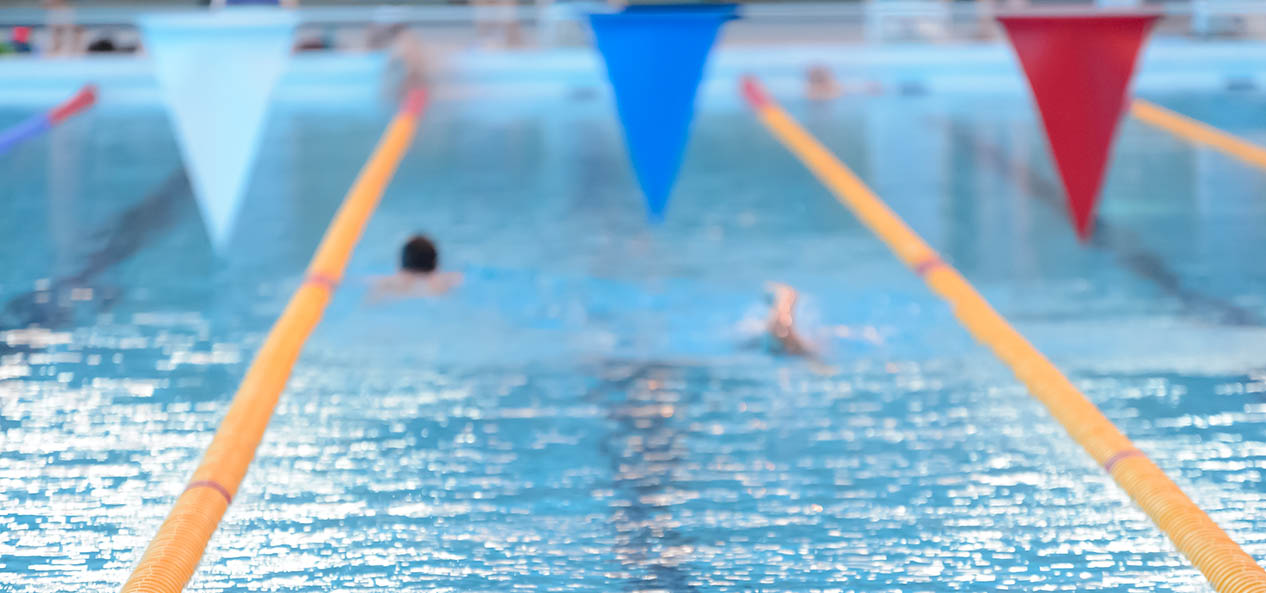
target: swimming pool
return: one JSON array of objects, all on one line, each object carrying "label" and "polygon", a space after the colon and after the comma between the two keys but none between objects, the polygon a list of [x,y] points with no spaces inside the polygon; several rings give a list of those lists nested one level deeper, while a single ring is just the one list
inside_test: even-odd
[{"label": "swimming pool", "polygon": [[[1205,581],[997,361],[968,337],[945,308],[802,169],[737,102],[705,101],[666,224],[648,229],[606,97],[578,91],[565,100],[476,98],[437,101],[349,266],[348,280],[306,348],[247,480],[189,587],[193,590],[983,591],[988,590],[1203,591]],[[202,230],[164,114],[152,105],[107,105],[0,159],[12,197],[0,204],[0,240],[11,264],[0,269],[5,328],[39,325],[43,330],[5,331],[0,407],[1,591],[100,590],[121,584],[187,478],[260,339],[295,287],[329,217],[391,113],[369,102],[334,108],[282,105],[273,111],[248,197],[228,252],[217,258]],[[1266,376],[1263,371],[1266,272],[1252,256],[1266,246],[1263,174],[1130,120],[1122,127],[1093,244],[1079,247],[1063,221],[1059,193],[1026,97],[1006,93],[858,96],[819,106],[784,97],[787,107],[973,283],[1257,559],[1266,555]],[[776,279],[800,288],[814,333],[872,328],[881,343],[828,336],[829,371],[761,353],[740,326],[760,316],[762,284]],[[399,241],[414,230],[431,231],[468,282],[452,299],[369,305],[364,280],[392,270]],[[1155,95],[1151,99],[1252,139],[1265,140],[1259,92]],[[0,126],[29,114],[8,109]]]}]

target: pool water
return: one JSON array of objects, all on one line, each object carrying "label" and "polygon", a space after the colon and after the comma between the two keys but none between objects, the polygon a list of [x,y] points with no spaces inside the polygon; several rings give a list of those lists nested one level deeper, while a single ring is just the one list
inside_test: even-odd
[{"label": "pool water", "polygon": [[[943,305],[807,173],[737,102],[704,102],[666,224],[648,227],[610,107],[602,98],[579,92],[567,100],[437,101],[364,236],[324,321],[308,342],[252,469],[189,587],[190,591],[1206,591],[1205,580],[987,351],[973,342]],[[166,118],[157,107],[104,106],[1,158],[0,248],[10,255],[0,272],[0,591],[97,591],[118,588],[183,487],[255,349],[294,289],[331,215],[392,113],[369,104],[329,108],[281,106],[273,111],[250,189],[227,252],[215,255],[201,225]],[[885,96],[786,106],[955,266],[1259,561],[1266,557],[1266,272],[1266,174],[1131,120],[1121,128],[1093,242],[1078,245],[1059,207],[1061,195],[1027,99],[1023,96]],[[393,269],[399,242],[417,229],[437,237],[445,266],[464,272],[466,284],[445,299],[374,303],[366,284]],[[822,365],[766,354],[754,334],[770,280],[801,289],[806,330],[824,349]],[[1258,141],[1266,141],[1261,94],[1154,96],[1156,101]],[[29,114],[7,109],[1,127]]]}]

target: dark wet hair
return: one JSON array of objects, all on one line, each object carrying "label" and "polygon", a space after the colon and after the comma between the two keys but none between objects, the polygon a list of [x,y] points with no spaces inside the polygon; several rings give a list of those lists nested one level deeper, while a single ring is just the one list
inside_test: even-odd
[{"label": "dark wet hair", "polygon": [[401,254],[401,270],[418,273],[427,273],[434,272],[438,266],[438,252],[433,242],[428,238],[422,235],[414,235],[404,244]]}]

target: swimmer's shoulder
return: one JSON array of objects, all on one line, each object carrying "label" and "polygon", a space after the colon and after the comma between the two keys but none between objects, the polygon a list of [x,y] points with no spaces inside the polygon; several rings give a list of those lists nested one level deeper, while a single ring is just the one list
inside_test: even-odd
[{"label": "swimmer's shoulder", "polygon": [[438,271],[426,276],[425,281],[427,296],[436,296],[444,294],[460,286],[464,281],[464,274],[459,271]]}]

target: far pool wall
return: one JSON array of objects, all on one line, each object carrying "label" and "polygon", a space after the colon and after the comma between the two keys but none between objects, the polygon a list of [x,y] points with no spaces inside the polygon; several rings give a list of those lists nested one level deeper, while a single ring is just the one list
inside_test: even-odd
[{"label": "far pool wall", "polygon": [[[723,41],[714,57],[699,98],[711,106],[732,102],[738,108],[737,82],[740,75],[754,72],[776,95],[802,93],[805,67],[814,63],[831,67],[843,81],[876,81],[889,93],[901,88],[931,93],[982,94],[1024,94],[1025,84],[1010,49],[1000,42],[947,44],[825,45],[778,45],[728,44]],[[588,48],[511,51],[461,50],[436,60],[437,99],[494,97],[537,98],[564,97],[579,93],[608,93],[599,57]],[[150,62],[145,56],[90,56],[71,59],[39,59],[7,57],[0,60],[0,106],[46,107],[69,95],[88,81],[100,85],[102,104],[157,104],[159,97]],[[1266,89],[1266,41],[1198,41],[1169,37],[1152,38],[1145,50],[1135,88],[1142,93],[1186,90],[1212,92],[1232,87]],[[276,91],[275,101],[298,105],[329,106],[360,102],[387,101],[383,80],[387,59],[382,53],[311,53],[296,55]]]}]

